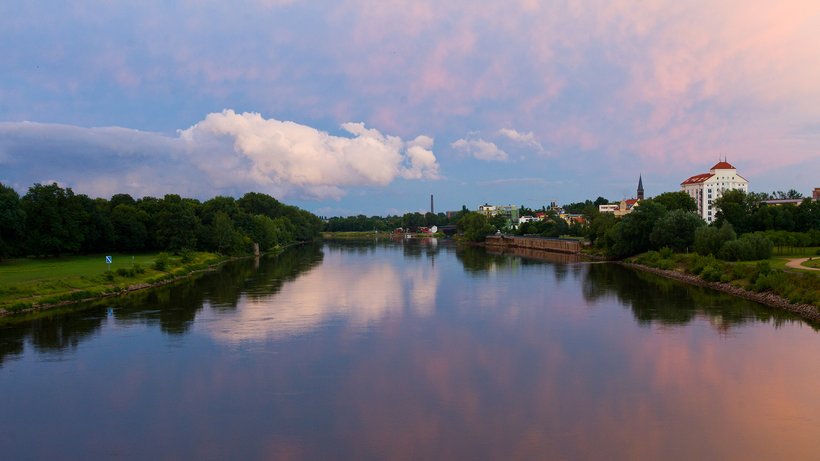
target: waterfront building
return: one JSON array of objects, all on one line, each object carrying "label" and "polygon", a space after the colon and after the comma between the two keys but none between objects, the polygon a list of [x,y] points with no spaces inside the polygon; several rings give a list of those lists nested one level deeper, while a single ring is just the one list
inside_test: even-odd
[{"label": "waterfront building", "polygon": [[519,207],[514,205],[509,205],[505,206],[501,205],[492,205],[486,204],[478,207],[478,212],[483,214],[488,217],[493,217],[501,215],[510,220],[512,224],[518,223],[519,217]]},{"label": "waterfront building", "polygon": [[689,177],[681,183],[681,190],[690,195],[697,202],[697,213],[708,223],[715,221],[716,210],[713,206],[713,202],[728,190],[741,190],[748,193],[749,182],[737,173],[736,167],[730,164],[724,159],[713,166],[708,172]]}]

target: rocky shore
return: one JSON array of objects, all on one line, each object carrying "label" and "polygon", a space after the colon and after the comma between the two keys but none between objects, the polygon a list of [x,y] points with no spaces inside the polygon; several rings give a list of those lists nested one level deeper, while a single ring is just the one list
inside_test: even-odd
[{"label": "rocky shore", "polygon": [[706,287],[747,299],[775,308],[780,309],[794,313],[805,319],[814,323],[820,323],[820,311],[815,306],[806,304],[795,304],[782,297],[769,292],[757,292],[746,290],[728,283],[714,282],[708,282],[695,275],[680,272],[672,270],[665,270],[632,263],[620,262],[622,265],[693,285]]}]

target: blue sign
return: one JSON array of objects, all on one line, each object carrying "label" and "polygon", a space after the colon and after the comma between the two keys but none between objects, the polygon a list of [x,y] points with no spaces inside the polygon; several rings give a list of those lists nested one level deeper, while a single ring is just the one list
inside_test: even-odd
[{"label": "blue sign", "polygon": [[107,256],[106,255],[105,260],[107,264],[111,264],[112,262],[112,256]]}]

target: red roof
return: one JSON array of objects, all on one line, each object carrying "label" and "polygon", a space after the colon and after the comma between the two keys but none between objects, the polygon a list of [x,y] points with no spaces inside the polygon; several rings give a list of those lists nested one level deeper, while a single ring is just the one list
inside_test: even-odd
[{"label": "red roof", "polygon": [[720,162],[714,165],[710,170],[723,169],[737,169],[726,161],[720,161]]},{"label": "red roof", "polygon": [[[705,173],[693,176],[692,176],[681,183],[681,185],[688,184],[696,184],[705,182],[714,175],[710,173]],[[730,165],[726,162],[722,162],[718,164],[717,163],[716,167],[722,164]]]}]

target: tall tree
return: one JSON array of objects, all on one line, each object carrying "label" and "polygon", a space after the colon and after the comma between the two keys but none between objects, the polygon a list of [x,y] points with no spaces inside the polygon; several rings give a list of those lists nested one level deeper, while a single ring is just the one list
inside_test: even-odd
[{"label": "tall tree", "polygon": [[664,192],[652,198],[655,202],[663,205],[668,211],[681,210],[691,212],[697,211],[697,203],[688,193],[681,191],[676,192]]},{"label": "tall tree", "polygon": [[677,251],[682,251],[692,247],[694,242],[695,233],[698,228],[702,227],[706,224],[699,216],[692,212],[681,209],[677,209],[670,212],[656,222],[650,235],[650,242],[653,248],[657,248],[668,247]]},{"label": "tall tree", "polygon": [[156,217],[156,240],[161,249],[177,252],[184,249],[195,249],[197,245],[197,238],[200,222],[196,215],[194,207],[191,203],[184,201],[177,195],[169,194],[164,197],[160,210]]},{"label": "tall tree", "polygon": [[38,183],[30,187],[26,195],[22,198],[21,203],[26,215],[27,250],[36,255],[53,255],[58,256],[64,253],[74,253],[81,249],[84,236],[81,225],[83,220],[83,211],[74,197],[73,191],[69,188],[63,189],[55,183],[45,186]]},{"label": "tall tree", "polygon": [[631,213],[623,217],[614,227],[612,235],[613,242],[609,250],[611,255],[616,258],[623,258],[646,251],[651,248],[650,236],[656,222],[667,214],[664,206],[649,199],[640,202],[640,205],[634,207]]},{"label": "tall tree", "polygon": [[20,198],[15,190],[0,183],[0,259],[17,254],[22,250],[22,242],[24,235],[26,215],[21,205]]}]

